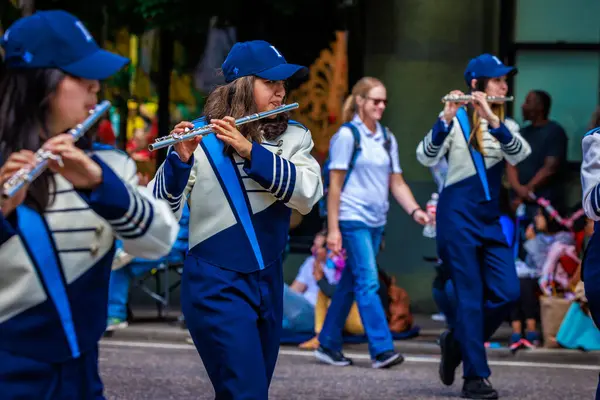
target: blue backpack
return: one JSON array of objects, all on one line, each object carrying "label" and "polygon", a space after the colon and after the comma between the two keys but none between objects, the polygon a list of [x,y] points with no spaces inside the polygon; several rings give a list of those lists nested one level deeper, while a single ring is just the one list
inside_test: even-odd
[{"label": "blue backpack", "polygon": [[[360,141],[360,133],[357,127],[352,122],[347,122],[342,125],[342,127],[346,127],[350,129],[354,138],[354,146],[353,150],[343,184],[341,190],[343,190],[355,165],[356,161],[361,150]],[[330,180],[329,176],[330,172],[329,166],[330,164],[330,157],[328,156],[323,165],[322,170],[323,192],[323,196],[319,202],[319,211],[320,217],[326,219],[327,217],[327,197]],[[392,166],[392,160],[390,152],[391,150],[391,135],[387,127],[383,127],[384,139],[384,146],[390,157],[390,169]]]}]

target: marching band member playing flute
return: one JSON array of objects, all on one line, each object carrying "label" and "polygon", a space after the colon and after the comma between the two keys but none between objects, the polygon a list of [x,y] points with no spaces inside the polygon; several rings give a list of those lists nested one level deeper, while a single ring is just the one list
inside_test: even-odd
[{"label": "marching band member playing flute", "polygon": [[[461,103],[448,102],[430,131],[417,147],[417,158],[424,166],[433,167],[445,156],[448,161],[448,173],[437,205],[437,244],[439,256],[449,268],[457,296],[456,324],[454,331],[445,331],[440,339],[442,355],[439,373],[443,384],[453,384],[455,371],[462,360],[464,369],[463,398],[493,399],[499,396],[487,380],[490,375],[484,344],[509,314],[514,303],[518,299],[520,288],[512,253],[504,236],[500,222],[499,194],[506,161],[514,166],[531,153],[530,145],[518,134],[518,124],[504,116],[504,104],[488,104],[486,96],[504,97],[508,89],[505,76],[516,72],[515,68],[506,66],[497,58],[487,53],[470,60],[464,75],[466,84],[471,90],[473,102],[464,107]],[[461,91],[453,91],[450,95],[463,95]]]},{"label": "marching band member playing flute", "polygon": [[[583,196],[583,207],[587,216],[591,219],[595,221],[594,228],[594,233],[591,238],[587,247],[581,271],[582,276],[585,286],[585,295],[587,299],[591,315],[596,326],[600,329],[600,229],[598,229],[600,218],[600,126],[588,131],[582,140],[582,152],[581,177]],[[600,400],[600,381],[599,381],[596,393],[595,399]]]},{"label": "marching band member playing flute", "polygon": [[5,68],[0,79],[0,139],[3,164],[0,170],[0,185],[4,183],[18,171],[36,165],[35,151],[42,148],[61,160],[50,159],[46,170],[36,179],[1,204],[0,221],[0,253],[2,269],[0,281],[0,391],[2,399],[103,399],[103,386],[98,373],[98,342],[106,327],[107,293],[116,235],[130,253],[148,258],[158,258],[168,253],[176,238],[179,226],[167,203],[153,198],[152,194],[137,190],[120,177],[99,156],[87,154],[76,146],[72,135],[62,133],[82,122],[96,104],[100,80],[111,76],[127,63],[127,59],[100,49],[83,24],[71,14],[55,10],[39,12],[16,21],[4,34],[1,43],[5,51]]},{"label": "marching band member playing flute", "polygon": [[213,385],[217,399],[266,399],[277,359],[281,333],[283,292],[282,259],[287,240],[292,208],[306,215],[323,195],[319,163],[310,155],[313,143],[310,131],[282,114],[236,127],[233,119],[270,110],[281,105],[286,95],[286,81],[307,73],[306,67],[289,64],[275,47],[264,41],[235,43],[222,66],[226,84],[215,89],[208,97],[204,110],[205,119],[177,124],[173,134],[212,122],[215,126],[213,134],[178,143],[169,149],[167,157],[149,185],[157,197],[167,199],[175,213],[179,214],[186,199],[190,208],[189,233],[189,250],[184,269],[181,294],[182,308],[191,335]]}]

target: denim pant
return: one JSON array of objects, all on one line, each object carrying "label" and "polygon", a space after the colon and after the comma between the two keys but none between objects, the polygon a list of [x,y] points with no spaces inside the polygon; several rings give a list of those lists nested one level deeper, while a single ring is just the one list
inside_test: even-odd
[{"label": "denim pant", "polygon": [[108,319],[115,318],[123,321],[127,319],[127,305],[130,285],[133,278],[141,275],[154,268],[158,265],[157,261],[144,260],[136,258],[129,264],[117,270],[111,272],[109,287],[108,304]]},{"label": "denim pant", "polygon": [[301,294],[291,290],[287,284],[284,284],[283,305],[283,329],[290,330],[294,332],[309,333],[314,333],[315,310],[313,305]]},{"label": "denim pant", "polygon": [[368,338],[370,356],[374,359],[378,354],[395,349],[384,310],[378,293],[379,283],[376,259],[384,227],[371,228],[361,222],[355,221],[340,221],[340,229],[342,236],[343,246],[347,253],[347,260],[341,279],[338,284],[327,313],[323,328],[319,336],[319,340],[322,346],[328,349],[340,351],[342,347],[342,331],[354,300],[356,300],[363,325]]}]

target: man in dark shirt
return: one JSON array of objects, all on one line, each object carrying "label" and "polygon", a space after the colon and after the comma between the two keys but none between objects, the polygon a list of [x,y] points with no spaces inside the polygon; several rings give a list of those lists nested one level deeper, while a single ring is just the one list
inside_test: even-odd
[{"label": "man in dark shirt", "polygon": [[565,200],[563,192],[564,170],[566,164],[567,142],[567,136],[563,128],[557,123],[548,119],[551,106],[551,97],[547,92],[539,90],[529,92],[522,106],[523,119],[531,123],[520,130],[521,134],[530,145],[532,150],[531,155],[516,166],[507,165],[507,178],[514,192],[512,193],[515,200],[526,204],[526,219],[532,219],[537,209],[536,205],[529,197],[530,191],[538,197],[543,197],[550,201],[558,210],[563,209]]}]

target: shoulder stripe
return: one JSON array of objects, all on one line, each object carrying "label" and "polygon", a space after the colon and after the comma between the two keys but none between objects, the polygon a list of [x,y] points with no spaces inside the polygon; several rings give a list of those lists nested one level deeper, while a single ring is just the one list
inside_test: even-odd
[{"label": "shoulder stripe", "polygon": [[288,122],[289,125],[297,126],[300,127],[306,131],[308,131],[308,128],[299,122],[298,121],[292,120],[290,119]]},{"label": "shoulder stripe", "polygon": [[595,134],[596,133],[600,133],[600,127],[596,127],[598,128],[594,128],[588,131],[584,136],[584,137]]}]

